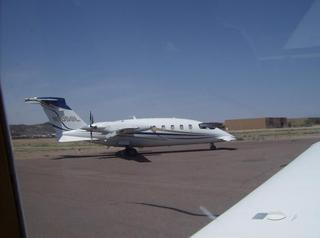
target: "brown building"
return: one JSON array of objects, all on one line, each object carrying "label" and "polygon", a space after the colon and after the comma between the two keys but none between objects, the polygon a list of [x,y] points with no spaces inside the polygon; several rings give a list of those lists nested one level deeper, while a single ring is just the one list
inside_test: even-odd
[{"label": "brown building", "polygon": [[288,126],[291,127],[306,127],[311,126],[320,125],[320,118],[318,117],[308,117],[304,118],[292,118],[288,119]]},{"label": "brown building", "polygon": [[256,129],[277,128],[281,128],[286,127],[288,126],[287,119],[288,118],[280,117],[267,117],[265,118],[260,118],[244,119],[240,119],[226,120],[224,124],[226,129],[229,130],[241,130]]},{"label": "brown building", "polygon": [[308,119],[304,118],[291,118],[293,119],[288,119],[288,126],[291,127],[304,127],[306,123],[306,120]]}]

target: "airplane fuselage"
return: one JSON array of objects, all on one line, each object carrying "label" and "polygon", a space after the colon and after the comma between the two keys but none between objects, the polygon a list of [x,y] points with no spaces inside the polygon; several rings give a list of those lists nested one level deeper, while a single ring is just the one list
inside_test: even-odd
[{"label": "airplane fuselage", "polygon": [[[236,139],[232,135],[218,128],[210,128],[203,126],[202,122],[194,120],[174,118],[146,118],[138,119],[134,118],[130,119],[108,122],[97,122],[91,126],[104,129],[99,131],[94,131],[92,137],[94,142],[117,147],[124,147],[128,146],[133,147],[166,146],[175,145],[200,144],[203,143],[212,143],[220,141],[228,141]],[[79,129],[70,131],[64,133],[67,135],[78,137],[89,137],[90,135],[88,131]],[[126,128],[137,128],[133,132],[120,133],[115,136],[109,137],[109,134],[115,131],[119,131]]]},{"label": "airplane fuselage", "polygon": [[235,140],[234,136],[220,129],[215,127],[213,123],[204,123],[195,120],[175,118],[136,118],[107,122],[100,122],[94,123],[93,117],[90,111],[90,123],[86,124],[66,103],[64,98],[54,97],[33,97],[24,99],[28,103],[39,103],[48,117],[50,123],[56,130],[56,138],[60,142],[91,141],[95,143],[104,144],[108,146],[121,147],[126,147],[127,151],[135,153],[134,147],[168,146],[175,145],[182,145],[206,143],[211,143],[211,149],[215,149],[214,142]]}]

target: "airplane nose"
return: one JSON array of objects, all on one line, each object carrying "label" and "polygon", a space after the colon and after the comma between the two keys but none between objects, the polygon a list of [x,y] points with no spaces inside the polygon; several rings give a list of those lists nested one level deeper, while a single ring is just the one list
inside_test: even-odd
[{"label": "airplane nose", "polygon": [[236,140],[236,137],[229,133],[220,129],[219,130],[219,139],[225,141],[231,141]]}]

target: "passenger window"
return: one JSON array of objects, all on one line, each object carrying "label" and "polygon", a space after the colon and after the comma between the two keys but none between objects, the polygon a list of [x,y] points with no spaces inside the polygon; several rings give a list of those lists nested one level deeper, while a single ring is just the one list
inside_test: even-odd
[{"label": "passenger window", "polygon": [[190,123],[189,125],[189,129],[191,130],[192,129],[192,125]]},{"label": "passenger window", "polygon": [[161,128],[162,129],[164,130],[165,129],[165,125],[162,125]]},{"label": "passenger window", "polygon": [[180,125],[180,130],[183,130],[184,128],[184,126],[182,125]]},{"label": "passenger window", "polygon": [[171,130],[174,130],[175,129],[174,125],[171,125]]}]

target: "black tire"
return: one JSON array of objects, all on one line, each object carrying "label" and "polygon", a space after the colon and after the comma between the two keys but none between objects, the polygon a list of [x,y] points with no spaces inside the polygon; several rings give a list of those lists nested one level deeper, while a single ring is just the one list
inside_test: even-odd
[{"label": "black tire", "polygon": [[210,150],[216,150],[218,148],[213,144],[210,145]]},{"label": "black tire", "polygon": [[126,149],[127,156],[128,155],[133,157],[138,155],[138,153],[136,149],[134,148],[128,148],[130,149]]}]

